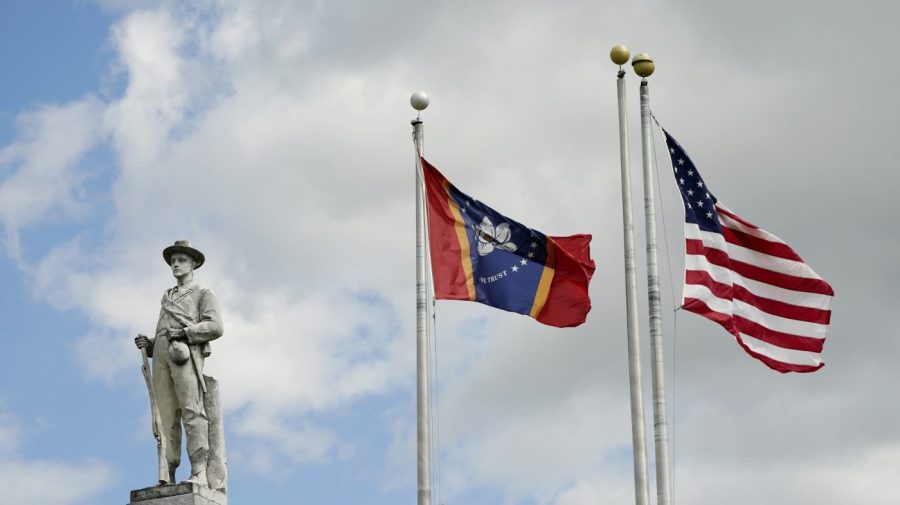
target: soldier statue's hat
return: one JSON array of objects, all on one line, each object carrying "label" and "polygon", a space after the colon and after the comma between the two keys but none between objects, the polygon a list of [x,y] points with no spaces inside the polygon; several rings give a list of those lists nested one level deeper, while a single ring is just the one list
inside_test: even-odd
[{"label": "soldier statue's hat", "polygon": [[192,247],[190,241],[186,240],[178,240],[173,245],[166,247],[163,251],[163,257],[166,263],[170,265],[171,263],[171,256],[176,253],[183,253],[191,257],[195,262],[194,269],[200,268],[205,261],[205,257],[202,252]]}]

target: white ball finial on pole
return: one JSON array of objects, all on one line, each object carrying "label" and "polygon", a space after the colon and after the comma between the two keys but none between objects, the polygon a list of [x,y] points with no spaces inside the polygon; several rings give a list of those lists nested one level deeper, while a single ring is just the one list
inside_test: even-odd
[{"label": "white ball finial on pole", "polygon": [[410,103],[412,107],[416,110],[420,112],[428,107],[430,100],[427,94],[423,91],[419,91],[412,94],[410,98]]}]

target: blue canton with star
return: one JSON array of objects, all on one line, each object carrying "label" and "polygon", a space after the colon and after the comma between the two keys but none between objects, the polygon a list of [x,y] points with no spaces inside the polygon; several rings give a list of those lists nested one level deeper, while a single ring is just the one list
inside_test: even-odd
[{"label": "blue canton with star", "polygon": [[470,257],[472,261],[476,300],[483,303],[518,313],[529,314],[532,308],[539,283],[547,258],[547,239],[545,235],[503,215],[481,202],[463,193],[451,184],[448,189],[451,197],[458,207],[464,222],[469,243]]},{"label": "blue canton with star", "polygon": [[686,222],[697,224],[701,230],[713,232],[722,233],[721,227],[715,207],[717,200],[706,185],[693,163],[684,150],[673,137],[663,130],[672,163],[674,175],[681,194],[685,209]]}]

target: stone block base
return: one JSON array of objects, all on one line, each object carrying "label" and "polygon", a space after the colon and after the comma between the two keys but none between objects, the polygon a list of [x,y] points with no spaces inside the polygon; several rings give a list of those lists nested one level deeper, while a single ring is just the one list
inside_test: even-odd
[{"label": "stone block base", "polygon": [[182,484],[157,486],[131,491],[129,505],[227,505],[227,495],[209,488],[190,483],[180,483]]}]

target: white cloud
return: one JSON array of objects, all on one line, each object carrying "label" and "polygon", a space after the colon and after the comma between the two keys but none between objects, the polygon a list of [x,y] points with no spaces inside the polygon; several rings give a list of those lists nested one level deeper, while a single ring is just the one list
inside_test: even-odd
[{"label": "white cloud", "polygon": [[[127,86],[123,98],[107,106],[106,121],[113,138],[123,165],[140,164],[150,161],[165,145],[171,131],[184,117],[190,96],[192,81],[190,59],[182,56],[185,34],[188,27],[184,20],[176,20],[168,9],[140,10],[128,15],[113,28],[112,38],[122,70],[127,76]],[[145,170],[152,168],[146,165]]]},{"label": "white cloud", "polygon": [[86,502],[110,484],[113,473],[107,464],[96,460],[87,460],[79,462],[24,458],[18,453],[22,438],[26,435],[15,418],[0,411],[0,489],[3,489],[3,498],[5,502],[27,505],[73,505]]},{"label": "white cloud", "polygon": [[[564,490],[550,500],[540,502],[556,505],[586,505],[594,503],[629,503],[634,500],[634,487],[629,481],[632,475],[622,471],[621,466],[600,464],[595,467],[595,476],[581,480],[576,484]],[[655,500],[652,495],[649,500]]]},{"label": "white cloud", "polygon": [[62,106],[45,105],[34,111],[22,114],[19,118],[20,139],[0,150],[0,174],[4,175],[0,185],[0,219],[5,229],[7,254],[20,261],[22,254],[19,233],[21,229],[49,219],[63,220],[86,213],[88,207],[82,187],[91,174],[90,167],[79,166],[78,162],[99,140],[102,130],[97,126],[102,105],[98,99],[90,95],[82,99]]},{"label": "white cloud", "polygon": [[[900,468],[900,447],[895,443],[888,443],[883,446],[862,451],[855,451],[848,457],[828,457],[787,461],[772,460],[754,465],[743,464],[738,466],[723,463],[713,455],[706,461],[692,461],[680,469],[679,479],[681,483],[679,500],[694,503],[720,503],[724,500],[740,505],[748,505],[762,503],[784,502],[786,496],[798,503],[844,504],[862,501],[877,505],[897,503],[900,498],[900,490],[895,486],[883,486],[883,482],[890,482]],[[701,482],[691,477],[698,474],[710,477]],[[735,489],[741,489],[741,493],[734,493]]]}]

